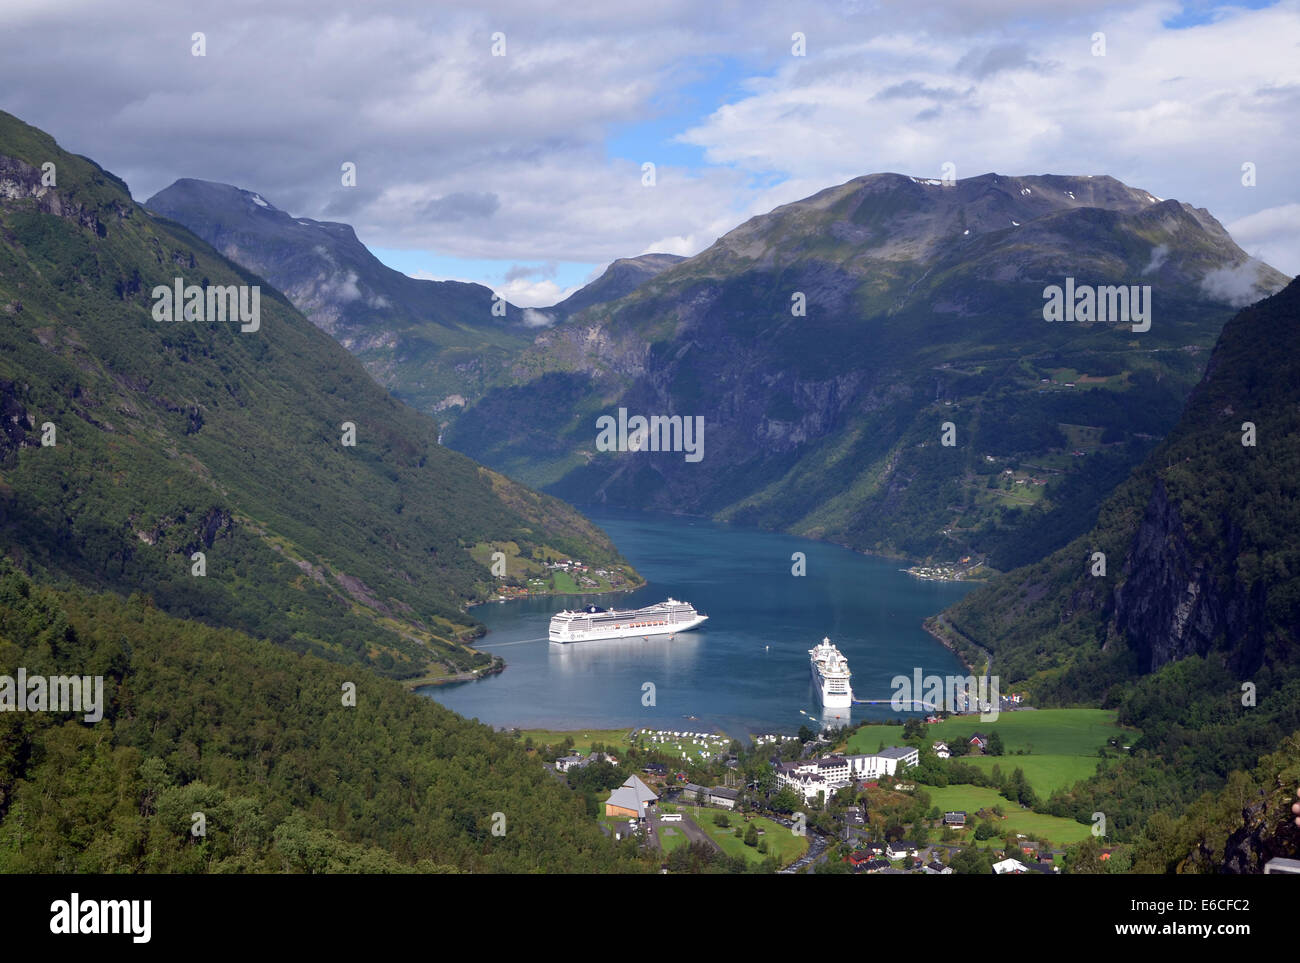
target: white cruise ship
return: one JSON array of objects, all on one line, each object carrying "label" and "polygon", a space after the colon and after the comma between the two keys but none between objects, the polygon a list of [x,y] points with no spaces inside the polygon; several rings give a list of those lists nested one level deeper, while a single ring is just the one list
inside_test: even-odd
[{"label": "white cruise ship", "polygon": [[696,611],[691,604],[670,598],[664,602],[634,610],[604,609],[594,605],[575,611],[563,611],[553,616],[550,623],[549,641],[561,643],[640,636],[669,635],[695,628],[707,620],[708,616]]},{"label": "white cruise ship", "polygon": [[851,673],[845,658],[838,649],[828,638],[824,638],[821,644],[809,650],[812,677],[822,704],[826,708],[850,708],[852,704],[852,694],[850,684]]}]

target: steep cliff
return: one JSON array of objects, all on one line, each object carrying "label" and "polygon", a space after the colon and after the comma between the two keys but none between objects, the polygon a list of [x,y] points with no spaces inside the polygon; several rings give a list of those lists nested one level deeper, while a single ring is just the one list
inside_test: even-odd
[{"label": "steep cliff", "polygon": [[[1040,564],[1010,572],[970,595],[946,613],[946,620],[968,637],[994,652],[995,666],[1012,681],[1036,681],[1046,693],[1067,679],[1072,690],[1099,694],[1124,666],[1146,673],[1193,655],[1207,657],[1241,680],[1261,670],[1290,671],[1300,653],[1300,341],[1300,281],[1241,312],[1226,325],[1203,378],[1191,396],[1180,423],[1137,472],[1102,507],[1096,527]],[[1105,556],[1106,572],[1099,573],[1097,552]]]}]

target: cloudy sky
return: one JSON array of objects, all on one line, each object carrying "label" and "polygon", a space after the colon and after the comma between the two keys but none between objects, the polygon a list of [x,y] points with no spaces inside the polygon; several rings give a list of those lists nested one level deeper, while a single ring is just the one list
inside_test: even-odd
[{"label": "cloudy sky", "polygon": [[[5,0],[0,5],[0,106],[123,177],[141,201],[182,176],[217,180],[255,191],[293,215],[346,221],[383,261],[412,275],[482,281],[525,307],[551,304],[617,258],[656,250],[693,255],[747,217],[864,173],[886,170],[936,178],[950,162],[959,178],[984,173],[1110,174],[1134,186],[1209,209],[1248,252],[1293,275],[1300,272],[1300,0],[1266,3],[908,0],[904,2],[535,2],[460,3],[269,0],[179,4],[169,1]],[[342,186],[341,166],[356,164],[357,186]],[[194,56],[194,33],[203,33],[205,56]],[[1255,186],[1242,184],[1245,164],[1254,165]],[[653,187],[643,184],[645,163],[655,164]],[[504,35],[504,56],[494,56],[494,34]]]}]

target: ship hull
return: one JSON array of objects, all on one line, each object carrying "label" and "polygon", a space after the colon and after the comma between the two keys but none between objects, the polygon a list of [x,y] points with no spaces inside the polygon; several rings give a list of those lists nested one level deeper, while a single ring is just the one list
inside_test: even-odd
[{"label": "ship hull", "polygon": [[563,628],[551,628],[548,639],[554,643],[564,644],[622,638],[668,636],[695,629],[709,618],[705,615],[698,615],[688,621],[658,625],[634,625],[615,628],[600,627],[585,631],[569,631]]},{"label": "ship hull", "polygon": [[828,692],[826,684],[815,666],[811,670],[812,680],[820,702],[823,707],[829,709],[852,708],[852,695],[851,690],[846,693],[838,693]]}]

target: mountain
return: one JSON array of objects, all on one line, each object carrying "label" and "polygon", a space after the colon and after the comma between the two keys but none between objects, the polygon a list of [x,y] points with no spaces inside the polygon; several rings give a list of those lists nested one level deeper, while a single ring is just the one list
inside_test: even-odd
[{"label": "mountain", "polygon": [[615,301],[630,294],[647,281],[657,276],[670,267],[686,259],[682,256],[663,253],[651,253],[634,257],[617,259],[597,278],[552,307],[541,309],[542,313],[557,319],[566,318],[595,305]]},{"label": "mountain", "polygon": [[[1240,680],[1296,664],[1300,653],[1300,414],[1294,400],[1300,378],[1300,281],[1292,281],[1283,291],[1240,312],[1226,326],[1178,425],[1135,473],[1103,504],[1095,527],[1040,563],[1005,574],[970,594],[943,615],[960,645],[963,639],[993,652],[993,665],[1006,679],[1026,682],[1043,692],[1100,693],[1118,671],[1148,673],[1192,656],[1213,661]],[[1105,575],[1094,575],[1096,551],[1105,554]]]},{"label": "mountain", "polygon": [[[951,561],[974,556],[1004,570],[1038,559],[1088,528],[1103,498],[1172,426],[1215,338],[1236,304],[1282,286],[1283,275],[1248,258],[1209,213],[1102,177],[982,175],[950,184],[875,173],[748,220],[699,255],[673,265],[617,301],[593,306],[544,331],[510,368],[510,379],[490,390],[448,429],[446,443],[508,474],[580,504],[596,502],[698,514],[816,537],[879,553]],[[1044,320],[1046,287],[1075,285],[1150,286],[1150,330],[1126,324]],[[689,460],[679,451],[603,451],[596,420],[621,408],[631,415],[703,418],[703,458]],[[941,444],[948,421],[955,431],[953,447]]]},{"label": "mountain", "polygon": [[357,238],[351,225],[292,217],[256,193],[224,184],[186,178],[177,181],[144,203],[149,210],[183,225],[238,265],[266,279],[312,321],[354,353],[379,382],[415,408],[437,414],[453,410],[479,395],[496,372],[532,340],[522,309],[504,303],[505,316],[493,316],[493,291],[476,283],[414,279],[382,264]]},{"label": "mountain", "polygon": [[[1295,400],[1300,377],[1300,279],[1243,311],[1228,322],[1178,424],[1140,467],[1106,499],[1091,530],[1040,562],[999,576],[929,622],[931,630],[976,665],[989,658],[1003,690],[1025,690],[1035,705],[1100,704],[1118,709],[1118,721],[1139,731],[1128,754],[1103,766],[1097,775],[1053,796],[1047,811],[1085,821],[1104,811],[1115,838],[1136,842],[1135,860],[1147,869],[1258,871],[1260,859],[1277,854],[1278,822],[1278,793],[1296,791],[1250,770],[1258,765],[1296,769],[1300,727],[1300,413]],[[1271,762],[1264,759],[1284,745],[1289,750]]]},{"label": "mountain", "polygon": [[[578,556],[634,576],[604,534],[557,499],[533,492],[439,445],[434,422],[384,393],[355,358],[293,308],[284,296],[181,227],[134,204],[124,183],[88,160],[66,153],[47,135],[0,112],[0,545],[24,570],[41,578],[130,594],[140,590],[166,611],[400,677],[484,668],[490,659],[463,644],[482,629],[464,610],[493,592],[492,550],[507,555],[508,576],[517,580],[548,557]],[[227,286],[256,321],[208,315]],[[196,290],[166,321],[164,299],[178,279]]]}]

